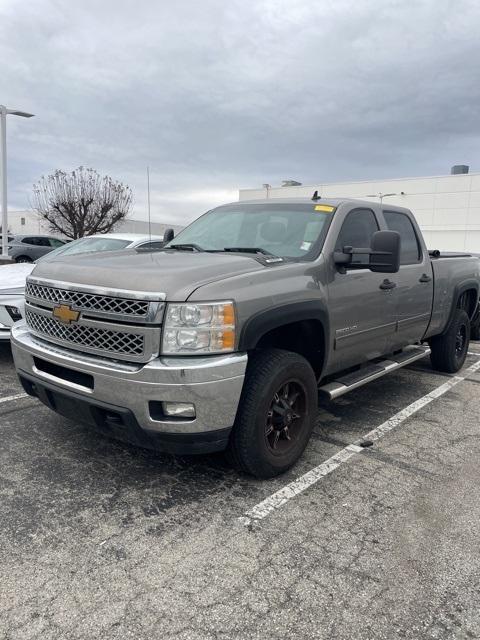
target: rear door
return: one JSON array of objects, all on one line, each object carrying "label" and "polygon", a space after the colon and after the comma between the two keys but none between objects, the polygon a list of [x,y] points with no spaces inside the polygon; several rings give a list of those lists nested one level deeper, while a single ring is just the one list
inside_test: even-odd
[{"label": "rear door", "polygon": [[373,234],[381,228],[373,209],[356,207],[350,210],[344,218],[334,245],[330,246],[327,255],[331,254],[331,276],[328,288],[332,343],[332,364],[327,373],[332,373],[383,355],[387,350],[395,330],[396,322],[395,288],[384,288],[385,274],[371,272],[367,266],[369,259],[368,255],[355,255],[355,262],[365,264],[365,268],[349,269],[344,273],[333,263],[333,251],[341,251],[346,246],[361,248],[370,247]]},{"label": "rear door", "polygon": [[47,238],[36,236],[25,236],[21,241],[23,250],[22,253],[27,256],[32,260],[35,260],[52,250],[51,249],[50,244]]},{"label": "rear door", "polygon": [[36,237],[35,240],[35,248],[33,251],[35,258],[36,259],[52,251],[52,247],[50,243],[49,238],[45,237]]},{"label": "rear door", "polygon": [[430,257],[422,245],[416,228],[410,216],[406,213],[385,209],[383,212],[386,228],[399,232],[401,239],[401,264],[399,272],[391,275],[391,280],[396,283],[397,328],[392,349],[399,348],[417,342],[422,338],[426,331],[430,320],[433,296],[433,281]]}]

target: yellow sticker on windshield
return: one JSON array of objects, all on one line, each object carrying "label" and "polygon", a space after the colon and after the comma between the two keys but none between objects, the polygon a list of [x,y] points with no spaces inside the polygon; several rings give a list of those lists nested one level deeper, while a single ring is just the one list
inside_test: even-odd
[{"label": "yellow sticker on windshield", "polygon": [[330,205],[315,205],[314,209],[315,211],[332,212],[335,210],[335,207],[334,207]]}]

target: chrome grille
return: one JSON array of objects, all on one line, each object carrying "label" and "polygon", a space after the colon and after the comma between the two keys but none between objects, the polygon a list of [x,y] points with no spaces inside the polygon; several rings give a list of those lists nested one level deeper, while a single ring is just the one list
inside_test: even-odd
[{"label": "chrome grille", "polygon": [[27,298],[33,298],[39,300],[45,300],[53,303],[66,302],[71,304],[80,309],[90,310],[100,312],[107,314],[122,315],[134,318],[146,318],[149,308],[149,302],[140,300],[129,299],[113,296],[96,294],[64,289],[27,282],[25,294]]},{"label": "chrome grille", "polygon": [[119,354],[140,357],[145,351],[144,336],[140,334],[110,330],[78,324],[66,325],[59,322],[53,318],[26,310],[26,322],[31,329],[39,334],[73,345],[78,345],[79,348],[86,348],[108,353],[114,355]]}]

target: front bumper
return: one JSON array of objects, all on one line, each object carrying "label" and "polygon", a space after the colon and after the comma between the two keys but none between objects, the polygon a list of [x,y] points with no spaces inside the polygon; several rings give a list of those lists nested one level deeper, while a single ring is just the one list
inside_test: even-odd
[{"label": "front bumper", "polygon": [[2,295],[0,297],[0,341],[5,341],[10,340],[10,331],[15,321],[11,317],[6,308],[8,306],[18,308],[23,318],[24,316],[24,296],[16,294],[14,295]]},{"label": "front bumper", "polygon": [[[247,354],[233,354],[226,356],[210,356],[194,358],[158,358],[144,365],[131,364],[85,355],[48,343],[33,336],[23,322],[12,328],[11,339],[16,368],[24,388],[59,413],[94,424],[99,427],[106,426],[115,437],[178,453],[204,452],[222,449],[226,446],[230,429],[233,425],[243,385],[247,361]],[[152,404],[164,401],[189,402],[195,405],[196,417],[192,419],[173,419],[160,415],[152,409]]]}]

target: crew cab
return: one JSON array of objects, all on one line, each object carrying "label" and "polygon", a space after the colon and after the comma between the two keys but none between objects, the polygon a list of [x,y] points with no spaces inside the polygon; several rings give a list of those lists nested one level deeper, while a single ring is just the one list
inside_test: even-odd
[{"label": "crew cab", "polygon": [[167,245],[156,253],[116,252],[38,264],[26,282],[26,321],[13,326],[12,345],[17,371],[24,389],[59,414],[89,423],[115,437],[174,453],[202,453],[226,449],[231,460],[245,472],[266,479],[291,468],[307,446],[317,415],[318,393],[329,401],[429,354],[433,368],[453,374],[463,366],[469,345],[470,323],[478,305],[480,260],[467,254],[445,255],[428,251],[412,211],[400,207],[348,199],[320,199],[315,192],[312,199],[277,199],[231,203],[207,212],[176,236],[166,232]]}]

